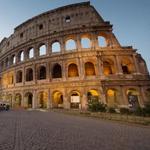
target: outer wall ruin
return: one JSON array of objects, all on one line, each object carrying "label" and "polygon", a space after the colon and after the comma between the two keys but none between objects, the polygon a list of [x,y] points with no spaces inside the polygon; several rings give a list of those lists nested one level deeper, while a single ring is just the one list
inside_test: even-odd
[{"label": "outer wall ruin", "polygon": [[111,107],[117,108],[122,107],[143,107],[150,99],[150,78],[144,59],[131,47],[122,47],[119,43],[112,31],[112,26],[109,22],[105,22],[103,19],[89,2],[85,2],[66,6],[46,12],[30,19],[15,28],[14,33],[8,38],[3,39],[0,44],[0,100],[9,102],[12,107],[39,108],[87,109],[88,100],[97,99]]}]

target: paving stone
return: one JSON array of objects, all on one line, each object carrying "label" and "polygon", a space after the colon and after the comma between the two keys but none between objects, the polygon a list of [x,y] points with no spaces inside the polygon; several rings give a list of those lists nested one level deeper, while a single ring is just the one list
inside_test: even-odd
[{"label": "paving stone", "polygon": [[130,125],[126,125],[108,121],[102,120],[96,120],[96,119],[73,116],[52,112],[25,111],[10,111],[8,112],[0,112],[0,150],[140,150],[150,150],[150,146],[149,142],[150,138],[150,128],[141,126]]}]

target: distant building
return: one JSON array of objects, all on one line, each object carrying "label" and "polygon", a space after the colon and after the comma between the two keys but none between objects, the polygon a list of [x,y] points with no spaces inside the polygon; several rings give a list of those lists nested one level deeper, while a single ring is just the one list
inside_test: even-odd
[{"label": "distant building", "polygon": [[9,102],[12,107],[43,108],[62,108],[69,109],[73,108],[82,109],[87,109],[88,100],[96,99],[106,104],[110,107],[129,107],[134,108],[139,106],[143,107],[146,102],[150,101],[150,78],[144,59],[131,47],[122,47],[119,43],[112,31],[112,26],[109,22],[105,22],[95,9],[89,2],[85,2],[66,6],[46,12],[30,19],[15,28],[14,33],[9,38],[5,38],[1,41],[0,46],[0,100]]}]

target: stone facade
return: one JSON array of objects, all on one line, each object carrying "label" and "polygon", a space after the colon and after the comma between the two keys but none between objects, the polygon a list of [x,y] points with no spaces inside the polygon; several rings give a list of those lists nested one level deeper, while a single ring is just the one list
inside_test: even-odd
[{"label": "stone facade", "polygon": [[150,101],[150,78],[144,59],[131,47],[122,47],[119,43],[112,31],[112,26],[109,22],[105,22],[103,19],[89,2],[70,5],[46,12],[30,19],[15,28],[14,33],[9,38],[5,38],[1,41],[0,46],[0,99],[3,101],[8,101],[12,107],[52,108],[63,108],[68,109],[72,108],[87,109],[88,100],[97,99],[111,107],[136,107],[137,105],[143,107],[146,102]]}]

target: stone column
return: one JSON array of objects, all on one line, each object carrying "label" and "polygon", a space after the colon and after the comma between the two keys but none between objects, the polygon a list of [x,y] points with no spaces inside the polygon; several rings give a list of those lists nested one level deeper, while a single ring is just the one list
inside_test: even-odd
[{"label": "stone column", "polygon": [[25,67],[23,65],[22,76],[22,80],[23,86],[25,83],[26,76],[25,71]]},{"label": "stone column", "polygon": [[47,105],[47,109],[53,108],[50,106],[52,106],[51,103],[51,98],[50,89],[48,89],[48,98]]},{"label": "stone column", "polygon": [[14,68],[14,80],[13,78],[14,82],[13,80],[13,85],[15,88],[16,80],[16,70]]},{"label": "stone column", "polygon": [[77,50],[80,51],[81,51],[82,47],[81,44],[81,40],[80,35],[76,35],[77,39],[76,38]]},{"label": "stone column", "polygon": [[78,60],[78,64],[79,68],[78,66],[79,73],[79,77],[82,81],[85,77],[85,74],[84,63],[82,59],[82,58],[81,56]]},{"label": "stone column", "polygon": [[82,96],[81,102],[82,102],[81,106],[82,104],[82,109],[85,110],[87,110],[88,106],[87,97],[86,93],[84,92]]},{"label": "stone column", "polygon": [[33,67],[33,80],[36,85],[37,83],[37,75],[36,64],[34,64]]},{"label": "stone column", "polygon": [[15,100],[15,93],[13,91],[12,98],[12,108],[14,108]]},{"label": "stone column", "polygon": [[18,53],[15,53],[16,59],[16,65],[19,61],[18,56]]},{"label": "stone column", "polygon": [[91,49],[93,49],[93,51],[96,47],[96,37],[94,33],[91,33],[91,39],[90,37],[91,43]]},{"label": "stone column", "polygon": [[30,49],[26,49],[25,51],[24,49],[24,61],[27,61],[29,58],[28,54],[29,50]]},{"label": "stone column", "polygon": [[46,67],[45,65],[46,69],[46,80],[48,80],[49,81],[50,69],[49,63],[47,61],[46,63]]},{"label": "stone column", "polygon": [[62,77],[65,82],[67,77],[68,71],[67,73],[68,70],[65,65],[65,62],[63,60],[62,65]]},{"label": "stone column", "polygon": [[39,48],[37,44],[35,44],[34,47],[34,59],[36,59],[38,57],[39,53]]},{"label": "stone column", "polygon": [[120,61],[119,56],[116,55],[115,57],[116,63],[117,67],[116,65],[117,71],[118,74],[123,74],[121,66],[121,62]]},{"label": "stone column", "polygon": [[49,73],[48,78],[50,83],[52,80],[52,63],[50,62],[51,63],[48,62]]},{"label": "stone column", "polygon": [[32,104],[32,108],[35,109],[36,107],[36,91],[34,89],[33,93]]},{"label": "stone column", "polygon": [[120,91],[122,96],[123,102],[123,106],[124,104],[127,108],[129,103],[128,101],[127,96],[126,94],[123,86],[120,86],[121,90]]},{"label": "stone column", "polygon": [[136,54],[133,54],[133,59],[136,71],[136,74],[140,74],[140,72],[138,64],[136,57]]},{"label": "stone column", "polygon": [[22,90],[20,94],[21,94],[21,107],[24,107],[24,92]]},{"label": "stone column", "polygon": [[147,103],[147,95],[146,97],[145,93],[146,95],[144,87],[141,86],[141,90],[140,90],[142,94],[143,100],[143,105],[146,101]]},{"label": "stone column", "polygon": [[104,90],[102,86],[100,88],[100,94],[101,102],[105,104],[107,104],[106,99],[105,91]]},{"label": "stone column", "polygon": [[45,42],[46,50],[46,56],[49,56],[49,45],[48,41]]},{"label": "stone column", "polygon": [[65,52],[65,42],[63,36],[61,39],[60,37],[60,41],[61,53],[64,54]]},{"label": "stone column", "polygon": [[70,104],[68,100],[69,96],[67,93],[67,89],[65,89],[64,92],[64,97],[63,95],[64,104],[63,102],[64,108],[65,109],[70,109]]},{"label": "stone column", "polygon": [[98,75],[102,76],[103,74],[103,67],[100,54],[98,54],[97,57],[97,65]]},{"label": "stone column", "polygon": [[99,35],[95,34],[95,42],[94,40],[95,49],[99,49],[100,48],[98,40],[98,36]]},{"label": "stone column", "polygon": [[50,56],[52,52],[52,49],[51,44],[48,40],[47,45],[47,55]]},{"label": "stone column", "polygon": [[139,86],[139,103],[141,107],[144,107],[144,91],[143,91],[141,86]]}]

